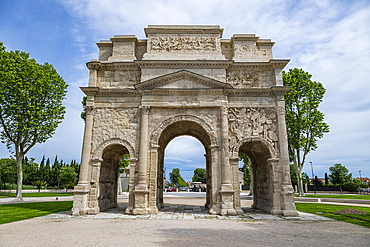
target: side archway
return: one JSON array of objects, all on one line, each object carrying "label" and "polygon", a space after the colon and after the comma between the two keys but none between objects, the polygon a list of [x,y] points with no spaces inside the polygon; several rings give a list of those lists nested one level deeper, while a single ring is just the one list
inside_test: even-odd
[{"label": "side archway", "polygon": [[253,179],[252,185],[253,203],[251,207],[275,214],[279,214],[278,210],[279,206],[278,183],[278,174],[280,169],[278,169],[279,160],[277,157],[277,152],[272,144],[264,139],[259,137],[246,137],[239,141],[235,147],[233,155],[233,158],[238,157],[239,152],[243,153],[249,157],[250,164],[249,165]]},{"label": "side archway", "polygon": [[[92,167],[91,172],[91,184],[90,199],[93,205],[95,205],[95,212],[105,211],[110,208],[117,206],[117,194],[120,162],[123,155],[129,153],[131,157],[136,155],[131,144],[125,140],[114,138],[100,144],[93,154],[91,162]],[[134,170],[134,167],[130,168]]]}]

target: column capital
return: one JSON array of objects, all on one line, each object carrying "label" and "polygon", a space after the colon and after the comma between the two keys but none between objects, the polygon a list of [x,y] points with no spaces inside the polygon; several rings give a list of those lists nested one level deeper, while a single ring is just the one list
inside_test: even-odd
[{"label": "column capital", "polygon": [[93,106],[84,106],[85,111],[86,109],[86,114],[89,115],[89,114],[93,114],[94,108]]},{"label": "column capital", "polygon": [[141,106],[138,108],[140,108],[143,114],[149,114],[150,106]]},{"label": "column capital", "polygon": [[285,106],[284,105],[280,105],[276,107],[277,113],[280,115],[285,115]]}]

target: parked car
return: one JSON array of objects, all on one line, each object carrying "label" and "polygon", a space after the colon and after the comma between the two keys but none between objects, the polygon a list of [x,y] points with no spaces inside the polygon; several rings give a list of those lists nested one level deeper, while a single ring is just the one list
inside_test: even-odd
[{"label": "parked car", "polygon": [[171,188],[167,188],[167,192],[176,192],[176,188],[174,187],[169,187]]}]

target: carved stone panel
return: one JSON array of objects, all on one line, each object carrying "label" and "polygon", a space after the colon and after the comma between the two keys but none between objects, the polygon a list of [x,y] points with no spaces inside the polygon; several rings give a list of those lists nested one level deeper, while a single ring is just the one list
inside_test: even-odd
[{"label": "carved stone panel", "polygon": [[229,133],[230,147],[234,147],[238,141],[246,137],[258,137],[263,138],[274,145],[276,149],[276,142],[278,142],[277,125],[277,116],[275,108],[229,108],[228,114],[229,126]]},{"label": "carved stone panel", "polygon": [[141,72],[139,71],[122,70],[118,70],[114,71],[107,70],[99,73],[97,84],[99,87],[104,88],[132,88],[134,84],[140,82]]},{"label": "carved stone panel", "polygon": [[138,127],[139,126],[138,109],[132,108],[96,108],[94,116],[93,139],[93,151],[103,142],[110,139],[114,138],[118,138],[123,139],[131,143],[135,143]]}]

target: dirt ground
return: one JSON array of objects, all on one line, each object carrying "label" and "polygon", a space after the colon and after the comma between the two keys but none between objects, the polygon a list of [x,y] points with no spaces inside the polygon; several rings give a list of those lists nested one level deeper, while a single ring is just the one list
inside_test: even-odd
[{"label": "dirt ground", "polygon": [[[137,219],[133,220],[111,219],[91,219],[83,218],[61,219],[36,218],[32,219],[0,225],[0,246],[315,246],[319,245],[326,246],[369,246],[370,229],[361,226],[335,221],[306,221],[286,220],[282,221],[270,220],[222,220],[216,219],[194,220],[155,220]],[[189,205],[200,206],[204,205],[204,198],[183,199],[177,198],[165,198],[165,203],[175,205]],[[242,200],[243,206],[247,206],[252,201]],[[125,204],[125,200],[119,203]]]}]

